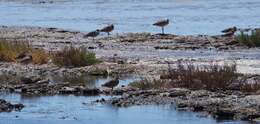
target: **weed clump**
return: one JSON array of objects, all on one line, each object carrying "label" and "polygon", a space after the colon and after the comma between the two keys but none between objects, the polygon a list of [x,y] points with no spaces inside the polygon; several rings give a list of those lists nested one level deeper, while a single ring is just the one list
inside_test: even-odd
[{"label": "weed clump", "polygon": [[238,34],[235,36],[236,41],[238,41],[238,42],[247,46],[251,48],[252,47],[260,47],[260,29],[254,29],[256,30],[252,30],[248,32],[244,32],[242,31]]},{"label": "weed clump", "polygon": [[86,49],[82,47],[78,48],[70,47],[66,47],[60,51],[57,52],[52,55],[52,57],[53,63],[59,66],[74,67],[88,66],[102,62],[96,58],[95,53],[90,52],[86,50]]}]

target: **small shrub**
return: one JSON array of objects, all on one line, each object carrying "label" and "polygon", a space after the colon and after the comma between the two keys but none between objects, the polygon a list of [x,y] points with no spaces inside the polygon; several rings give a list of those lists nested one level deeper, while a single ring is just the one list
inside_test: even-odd
[{"label": "small shrub", "polygon": [[129,86],[130,86],[143,90],[158,89],[164,89],[166,86],[166,82],[162,80],[158,79],[150,79],[150,80],[147,78],[145,78],[140,81],[134,82],[129,84]]},{"label": "small shrub", "polygon": [[29,46],[27,42],[18,42],[12,41],[14,42],[3,40],[4,39],[0,40],[0,61],[11,62],[15,62],[16,60],[16,58],[20,53],[25,52],[30,50]]},{"label": "small shrub", "polygon": [[212,91],[221,90],[227,90],[231,84],[235,83],[237,80],[240,74],[237,73],[236,68],[236,64],[228,65],[223,65],[223,66],[216,64],[212,64],[208,66],[197,66],[193,64],[189,63],[178,63],[177,67],[176,69],[172,68],[169,65],[169,76],[168,76],[171,80],[171,85],[174,87],[183,87],[191,89],[204,89]]},{"label": "small shrub", "polygon": [[254,93],[258,91],[260,91],[260,80],[259,76],[258,76],[251,78],[246,77],[248,76],[244,76],[244,80],[246,81],[239,83],[239,87],[238,85],[240,91],[245,92],[254,92]]},{"label": "small shrub", "polygon": [[0,61],[9,62],[16,62],[17,57],[21,54],[23,53],[27,53],[27,54],[32,56],[32,63],[37,64],[44,64],[48,62],[49,56],[44,50],[40,49],[34,49],[30,46],[28,42],[23,42],[11,41],[3,40],[4,39],[0,40]]},{"label": "small shrub", "polygon": [[260,47],[260,30],[258,29],[254,30],[249,31],[251,32],[245,32],[241,31],[237,36],[236,34],[236,41],[238,41],[238,42],[243,44],[249,47]]},{"label": "small shrub", "polygon": [[52,55],[52,59],[54,63],[55,64],[59,66],[65,66],[69,67],[71,66],[75,67],[86,66],[92,65],[100,62],[100,60],[96,59],[95,53],[92,53],[88,51],[82,47],[78,48],[70,47],[65,47],[64,49]]}]

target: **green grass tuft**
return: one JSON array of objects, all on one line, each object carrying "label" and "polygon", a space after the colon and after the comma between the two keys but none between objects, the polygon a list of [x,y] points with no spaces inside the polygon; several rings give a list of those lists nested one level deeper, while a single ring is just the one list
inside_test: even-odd
[{"label": "green grass tuft", "polygon": [[237,40],[238,42],[243,44],[251,48],[252,47],[260,47],[260,30],[258,29],[254,30],[249,31],[251,32],[246,32],[246,33],[242,31],[238,34],[237,34],[235,38],[236,38],[236,42]]},{"label": "green grass tuft", "polygon": [[86,49],[82,47],[78,48],[70,47],[65,47],[64,49],[53,54],[52,57],[53,63],[59,66],[74,67],[89,66],[95,64],[102,62],[96,58],[95,53],[90,52],[86,50]]}]

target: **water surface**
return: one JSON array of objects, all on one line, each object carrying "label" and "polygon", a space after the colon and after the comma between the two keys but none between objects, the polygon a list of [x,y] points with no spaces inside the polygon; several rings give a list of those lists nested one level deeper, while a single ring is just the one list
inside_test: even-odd
[{"label": "water surface", "polygon": [[90,31],[112,23],[116,25],[115,33],[130,32],[160,32],[160,29],[152,26],[152,23],[160,19],[167,18],[171,19],[171,24],[166,28],[166,32],[181,34],[219,34],[219,31],[230,26],[236,26],[244,28],[249,27],[255,27],[260,26],[259,20],[260,16],[260,0],[54,0],[51,2],[41,3],[40,0],[0,0],[0,25],[25,25],[34,26],[57,27],[76,30],[86,31]]},{"label": "water surface", "polygon": [[13,102],[21,102],[27,106],[20,112],[0,113],[0,123],[7,124],[47,124],[88,124],[88,123],[95,124],[99,124],[103,123],[110,124],[141,124],[145,123],[154,124],[171,124],[175,123],[182,124],[199,124],[232,123],[247,123],[245,122],[226,122],[228,121],[220,122],[215,121],[211,118],[199,117],[197,113],[186,112],[176,111],[173,106],[136,106],[125,108],[117,108],[109,105],[95,104],[90,102],[100,98],[109,98],[112,96],[97,96],[93,97],[73,96],[74,95],[66,96],[53,96],[31,97],[24,97],[17,94],[5,94],[1,93],[0,97]]}]

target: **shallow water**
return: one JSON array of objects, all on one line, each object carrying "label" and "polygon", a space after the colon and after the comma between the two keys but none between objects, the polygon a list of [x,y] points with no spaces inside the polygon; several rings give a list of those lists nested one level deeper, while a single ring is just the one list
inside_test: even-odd
[{"label": "shallow water", "polygon": [[[84,86],[87,88],[97,88],[101,87],[101,85],[115,78],[114,76],[97,76],[84,74],[80,75],[70,74],[57,74],[49,73],[46,75],[42,75],[43,80],[44,79],[48,79],[51,84],[54,83],[62,83],[67,82],[73,85],[73,84],[77,85]],[[23,77],[27,75],[20,74],[12,75],[7,73],[1,72],[0,73],[0,79],[1,83],[7,83],[5,84],[19,82],[22,76]],[[123,85],[125,86],[132,82],[139,80],[140,80],[140,77],[136,75],[130,74],[126,75],[122,75],[118,76],[119,78],[119,85],[117,86],[121,86]],[[34,73],[38,73],[36,72],[31,72]]]},{"label": "shallow water", "polygon": [[168,18],[171,20],[171,24],[165,29],[167,32],[179,34],[219,34],[220,30],[233,25],[243,28],[260,26],[259,20],[260,16],[260,0],[53,0],[53,2],[47,2],[43,4],[38,3],[41,0],[11,0],[0,0],[0,25],[25,25],[34,26],[57,27],[76,30],[87,31],[95,30],[96,28],[100,28],[107,24],[112,23],[116,25],[115,33],[130,32],[160,32],[161,30],[151,25],[154,22],[163,18]]},{"label": "shallow water", "polygon": [[[51,75],[51,74],[46,77],[51,80],[49,81],[52,83],[57,83],[68,82],[72,84],[84,84],[85,87],[90,88],[96,88],[101,87],[101,85],[115,78],[111,76],[100,76],[82,75],[78,76],[72,75]],[[140,79],[141,78],[134,75],[120,75],[119,84],[118,86],[122,86],[123,85],[125,86],[132,82],[133,82]]]},{"label": "shallow water", "polygon": [[[49,124],[82,124],[89,123],[98,124],[102,123],[115,124],[130,124],[134,123],[139,124],[146,123],[153,124],[157,124],[161,123],[166,124],[178,123],[183,124],[189,123],[190,124],[199,124],[203,123],[208,124],[220,123],[212,118],[208,117],[202,117],[201,114],[189,112],[180,111],[176,111],[173,105],[167,105],[157,106],[153,105],[139,106],[135,106],[124,108],[120,108],[114,107],[110,105],[105,104],[95,103],[93,101],[103,98],[108,99],[113,96],[106,96],[102,95],[98,96],[82,96],[66,95],[44,96],[26,96],[18,94],[12,93],[0,92],[0,99],[4,99],[13,103],[23,103],[26,107],[19,112],[0,113],[0,124],[36,124],[34,123],[44,124],[48,123]],[[68,78],[61,77],[57,76],[54,79],[54,76],[49,76],[50,80],[56,83],[65,81],[65,80],[74,82],[79,81],[79,83],[86,83],[88,87],[92,86],[97,88],[99,86],[107,80],[108,80],[112,77],[93,77],[89,76],[88,78],[81,79],[74,79],[80,77],[76,77],[71,80],[67,80]],[[122,76],[120,82],[121,85],[126,85],[131,82],[138,78],[131,76]],[[223,121],[222,123],[247,123],[245,122]]]},{"label": "shallow water", "polygon": [[197,113],[186,112],[176,111],[173,106],[136,106],[125,108],[119,108],[113,107],[109,105],[96,104],[90,103],[98,98],[108,98],[111,96],[82,97],[84,96],[54,96],[32,97],[23,97],[17,94],[1,94],[0,97],[13,102],[21,102],[27,106],[20,112],[0,113],[0,123],[7,124],[36,124],[34,123],[43,124],[71,124],[69,123],[78,124],[88,124],[86,123],[97,124],[103,123],[110,124],[134,124],[132,123],[139,124],[147,123],[152,124],[171,124],[175,123],[182,124],[198,124],[205,123],[203,124],[226,123],[247,123],[245,122],[217,122],[211,118],[199,117]]}]

